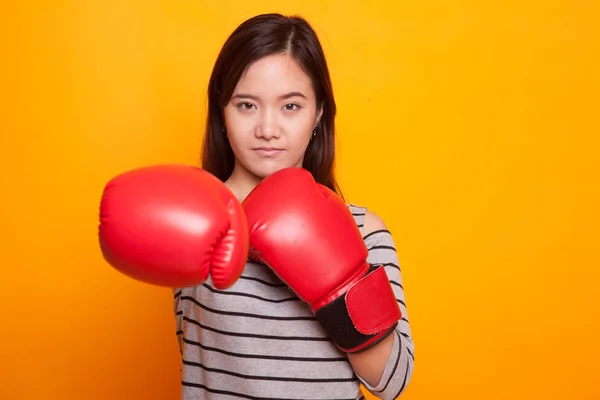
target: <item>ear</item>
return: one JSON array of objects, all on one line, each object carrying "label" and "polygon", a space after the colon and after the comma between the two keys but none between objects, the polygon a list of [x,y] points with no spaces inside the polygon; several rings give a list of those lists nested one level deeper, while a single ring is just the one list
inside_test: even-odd
[{"label": "ear", "polygon": [[318,111],[316,119],[314,126],[316,128],[320,122],[320,121],[322,117],[324,109],[322,104]]}]

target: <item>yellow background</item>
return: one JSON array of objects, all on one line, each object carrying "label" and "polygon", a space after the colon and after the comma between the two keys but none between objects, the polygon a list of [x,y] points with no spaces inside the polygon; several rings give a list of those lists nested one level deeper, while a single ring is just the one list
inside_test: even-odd
[{"label": "yellow background", "polygon": [[244,19],[260,12],[302,13],[317,27],[329,59],[339,106],[339,176],[348,200],[369,207],[384,218],[396,237],[416,347],[416,369],[405,399],[600,399],[598,326],[600,261],[598,149],[600,89],[600,3],[593,1],[515,1],[493,2],[378,1],[351,5],[343,1],[282,2],[278,1],[38,1],[27,0],[2,4],[0,36],[2,41],[0,245],[3,276],[0,280],[0,399],[177,399],[179,392],[179,370],[171,292],[125,279],[102,262],[96,240],[98,202],[104,183],[117,172],[143,165],[168,162],[196,163],[199,159],[206,84],[216,54],[228,34]]}]

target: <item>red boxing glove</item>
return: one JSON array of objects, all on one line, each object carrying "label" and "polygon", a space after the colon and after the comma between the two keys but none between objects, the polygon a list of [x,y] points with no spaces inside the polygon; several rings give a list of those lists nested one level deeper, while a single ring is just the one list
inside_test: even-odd
[{"label": "red boxing glove", "polygon": [[401,317],[401,312],[383,266],[372,266],[367,263],[368,250],[348,207],[334,192],[315,182],[311,174],[303,168],[287,168],[276,172],[263,180],[247,197],[242,204],[249,226],[251,255],[269,266],[311,309],[334,343],[344,352],[353,353],[362,351],[377,343],[390,334]]},{"label": "red boxing glove", "polygon": [[222,182],[208,172],[196,167],[179,165],[161,165],[140,168],[123,173],[110,180],[104,189],[100,209],[99,242],[105,260],[117,270],[140,281],[161,286],[178,287],[194,286],[205,282],[210,274],[215,287],[222,289],[229,287],[238,279],[245,265],[249,249],[247,223],[240,203]]}]

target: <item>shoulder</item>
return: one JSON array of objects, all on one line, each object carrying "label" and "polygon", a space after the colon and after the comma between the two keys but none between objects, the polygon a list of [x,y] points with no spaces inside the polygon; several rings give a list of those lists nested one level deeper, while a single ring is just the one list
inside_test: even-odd
[{"label": "shoulder", "polygon": [[364,217],[364,222],[363,233],[365,236],[378,231],[386,231],[388,230],[387,226],[382,218],[378,215],[370,210],[366,210]]},{"label": "shoulder", "polygon": [[360,206],[350,203],[348,206],[358,224],[361,231],[361,234],[365,237],[369,236],[374,233],[379,232],[389,232],[386,224],[382,218],[377,214],[366,207]]}]

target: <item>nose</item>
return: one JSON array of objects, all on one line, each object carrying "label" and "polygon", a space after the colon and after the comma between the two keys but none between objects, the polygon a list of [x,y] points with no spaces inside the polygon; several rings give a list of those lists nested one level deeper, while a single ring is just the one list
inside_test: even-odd
[{"label": "nose", "polygon": [[270,140],[274,138],[278,138],[280,135],[276,115],[272,110],[266,109],[261,114],[259,123],[256,130],[256,137],[261,138],[266,140]]}]

